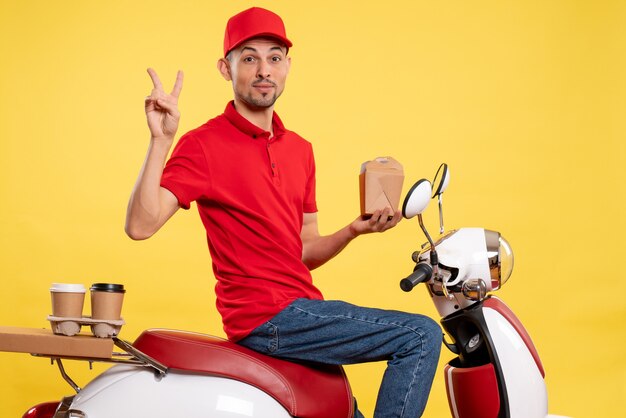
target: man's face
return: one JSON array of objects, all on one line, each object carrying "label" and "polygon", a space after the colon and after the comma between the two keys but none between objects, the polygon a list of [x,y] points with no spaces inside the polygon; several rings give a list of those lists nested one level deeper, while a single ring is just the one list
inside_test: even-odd
[{"label": "man's face", "polygon": [[240,102],[253,109],[261,109],[272,107],[277,99],[283,92],[287,75],[290,67],[290,58],[286,56],[287,50],[285,46],[271,39],[257,38],[245,42],[229,54],[229,59],[223,60],[220,70],[225,78],[232,81],[235,98],[236,102]]}]

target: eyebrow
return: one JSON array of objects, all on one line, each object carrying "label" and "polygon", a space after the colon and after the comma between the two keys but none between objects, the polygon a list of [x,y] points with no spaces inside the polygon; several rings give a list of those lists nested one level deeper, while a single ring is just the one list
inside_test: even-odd
[{"label": "eyebrow", "polygon": [[[244,46],[243,48],[242,46],[241,52],[242,54],[245,50],[249,50],[255,52],[255,53],[258,52],[257,49],[249,46]],[[270,48],[270,51],[277,50],[283,52],[283,47],[277,45]]]}]

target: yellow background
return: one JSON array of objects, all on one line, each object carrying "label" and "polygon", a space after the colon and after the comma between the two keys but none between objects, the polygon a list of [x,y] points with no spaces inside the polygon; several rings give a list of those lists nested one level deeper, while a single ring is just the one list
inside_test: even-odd
[{"label": "yellow background", "polygon": [[[313,142],[317,160],[319,217],[322,233],[330,233],[352,220],[358,213],[358,172],[361,162],[380,155],[393,155],[405,165],[405,192],[417,178],[432,178],[440,162],[448,162],[453,177],[445,198],[446,227],[482,226],[501,231],[513,246],[517,261],[511,281],[498,293],[520,317],[534,339],[546,370],[551,412],[576,417],[620,417],[626,393],[624,271],[624,189],[626,85],[626,7],[622,1],[345,1],[320,0],[313,2],[257,1],[282,15],[293,43],[291,75],[277,109],[286,125]],[[195,210],[178,214],[155,238],[134,243],[122,232],[126,203],[148,144],[142,100],[152,87],[145,67],[154,66],[169,89],[179,68],[185,70],[180,133],[197,126],[222,111],[232,89],[216,72],[226,18],[254,4],[248,1],[1,1],[0,8],[0,272],[1,283],[0,324],[47,328],[46,315],[50,313],[48,288],[51,282],[122,282],[127,288],[122,337],[131,341],[146,327],[168,327],[224,335],[214,306],[213,279],[203,230]],[[365,305],[437,315],[423,288],[405,295],[397,284],[412,268],[410,254],[424,240],[415,221],[405,221],[387,234],[360,238],[334,260],[313,273],[325,296]],[[0,353],[0,417],[16,417],[37,402],[59,399],[72,392],[47,360],[14,353]],[[383,363],[347,367],[353,389],[366,416],[371,416]],[[425,417],[449,417],[441,367],[452,355],[444,350]],[[104,367],[73,363],[68,367],[72,376],[83,385]],[[433,234],[436,226],[434,205],[425,218]]]}]

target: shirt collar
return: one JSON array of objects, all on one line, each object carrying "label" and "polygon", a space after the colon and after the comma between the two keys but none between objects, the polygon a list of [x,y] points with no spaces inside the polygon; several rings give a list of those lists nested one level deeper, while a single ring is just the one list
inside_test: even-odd
[{"label": "shirt collar", "polygon": [[[234,105],[234,101],[230,101],[227,105],[223,115],[239,130],[245,134],[255,139],[259,137],[264,137],[269,138],[270,133],[255,125],[238,113]],[[273,112],[272,123],[274,134],[274,138],[277,139],[285,133],[285,127],[276,112]]]}]

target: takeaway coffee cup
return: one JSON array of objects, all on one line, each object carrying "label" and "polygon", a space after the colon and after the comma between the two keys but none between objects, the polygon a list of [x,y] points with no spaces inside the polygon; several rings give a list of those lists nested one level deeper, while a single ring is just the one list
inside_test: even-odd
[{"label": "takeaway coffee cup", "polygon": [[90,287],[91,295],[91,305],[92,313],[91,317],[94,319],[115,320],[121,319],[121,312],[125,290],[123,285],[119,284],[101,283],[95,283]]},{"label": "takeaway coffee cup", "polygon": [[50,289],[52,304],[52,315],[57,317],[74,318],[82,318],[82,314],[86,290],[82,284],[53,283]]}]

